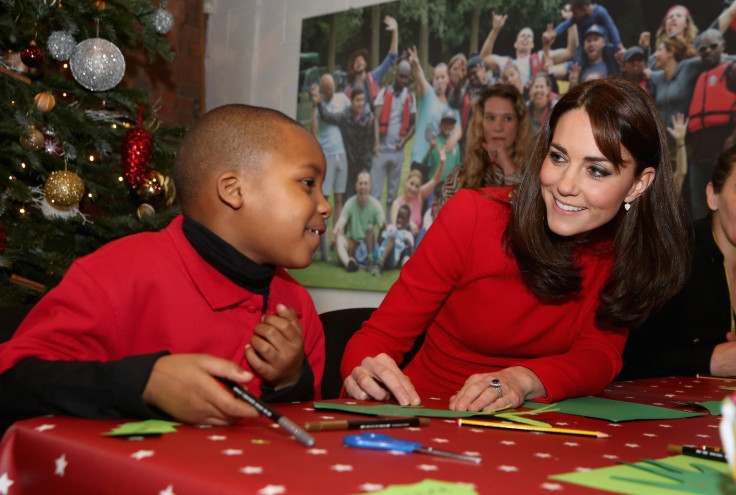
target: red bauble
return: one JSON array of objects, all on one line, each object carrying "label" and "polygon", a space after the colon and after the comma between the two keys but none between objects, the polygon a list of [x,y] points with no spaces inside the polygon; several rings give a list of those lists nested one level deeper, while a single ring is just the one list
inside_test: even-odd
[{"label": "red bauble", "polygon": [[4,226],[2,222],[0,222],[0,254],[4,253],[6,241],[6,234]]},{"label": "red bauble", "polygon": [[145,181],[149,174],[149,165],[152,158],[153,150],[153,137],[149,132],[139,127],[128,130],[122,140],[121,153],[121,157],[125,183],[129,186],[135,188],[139,186]]},{"label": "red bauble", "polygon": [[21,52],[21,61],[27,66],[31,68],[35,68],[40,66],[44,60],[44,54],[40,47],[36,46],[35,42],[31,42],[30,46],[24,48]]}]

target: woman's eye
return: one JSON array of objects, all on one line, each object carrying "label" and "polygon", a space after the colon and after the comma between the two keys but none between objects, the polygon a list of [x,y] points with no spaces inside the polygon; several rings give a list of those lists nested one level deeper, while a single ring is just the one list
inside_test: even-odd
[{"label": "woman's eye", "polygon": [[301,182],[311,188],[312,187],[314,186],[315,182],[313,179],[302,179]]},{"label": "woman's eye", "polygon": [[602,178],[611,175],[611,172],[607,169],[601,166],[595,165],[593,165],[588,168],[590,174],[595,178]]},{"label": "woman's eye", "polygon": [[549,151],[548,155],[552,162],[559,163],[563,163],[565,160],[564,156],[560,153],[555,151]]}]

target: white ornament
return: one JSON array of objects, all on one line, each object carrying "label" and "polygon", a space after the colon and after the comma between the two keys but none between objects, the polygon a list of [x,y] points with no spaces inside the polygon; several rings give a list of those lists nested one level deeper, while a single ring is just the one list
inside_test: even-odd
[{"label": "white ornament", "polygon": [[122,52],[112,42],[99,38],[90,38],[79,43],[76,48],[70,60],[71,71],[76,81],[84,87],[92,91],[105,91],[114,87],[122,80],[125,70],[125,62]]},{"label": "white ornament", "polygon": [[69,33],[65,31],[53,31],[49,37],[47,43],[47,50],[51,57],[57,60],[63,61],[68,60],[72,56],[77,44],[73,36]]},{"label": "white ornament", "polygon": [[174,17],[172,13],[167,10],[163,8],[159,8],[153,15],[152,21],[157,32],[161,34],[166,34],[173,27],[174,23]]}]

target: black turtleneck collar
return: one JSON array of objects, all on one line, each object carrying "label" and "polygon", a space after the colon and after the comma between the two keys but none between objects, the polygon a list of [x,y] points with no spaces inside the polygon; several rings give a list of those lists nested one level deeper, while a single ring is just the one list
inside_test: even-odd
[{"label": "black turtleneck collar", "polygon": [[275,273],[275,265],[260,265],[251,260],[221,238],[201,224],[185,216],[183,220],[182,229],[185,236],[198,254],[209,264],[234,283],[254,293],[262,295],[264,299],[263,311],[267,308],[267,301],[270,285]]}]

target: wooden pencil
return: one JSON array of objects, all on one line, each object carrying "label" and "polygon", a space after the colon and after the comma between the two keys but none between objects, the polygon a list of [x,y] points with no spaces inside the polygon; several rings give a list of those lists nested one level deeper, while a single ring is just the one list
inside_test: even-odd
[{"label": "wooden pencil", "polygon": [[608,438],[610,435],[600,432],[592,431],[561,428],[537,426],[532,425],[505,423],[480,420],[470,419],[458,418],[457,422],[459,426],[465,425],[507,429],[526,431],[548,433],[588,436],[600,438]]}]

